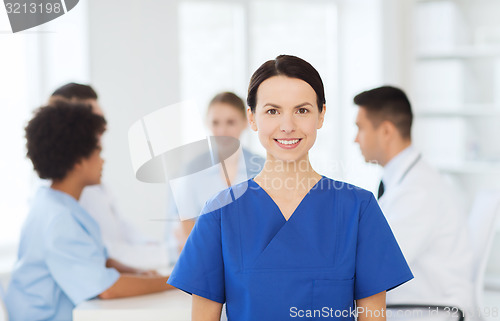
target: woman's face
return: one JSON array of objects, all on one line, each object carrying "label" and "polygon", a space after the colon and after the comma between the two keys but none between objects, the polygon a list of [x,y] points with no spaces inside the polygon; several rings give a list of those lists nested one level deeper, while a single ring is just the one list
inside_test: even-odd
[{"label": "woman's face", "polygon": [[320,114],[317,104],[317,95],[311,86],[303,80],[281,76],[274,76],[262,82],[258,88],[255,112],[247,111],[251,126],[254,131],[258,131],[259,140],[266,150],[268,160],[296,161],[307,160],[308,153],[316,139],[317,129],[322,127],[325,111],[325,106]]},{"label": "woman's face", "polygon": [[100,136],[99,138],[99,143],[96,149],[92,153],[89,157],[83,158],[80,162],[80,167],[83,172],[83,176],[85,180],[85,186],[90,185],[101,184],[101,179],[104,160],[101,156],[101,150],[102,150],[100,142]]},{"label": "woman's face", "polygon": [[242,133],[247,127],[247,120],[241,112],[235,107],[229,104],[225,103],[214,103],[209,106],[207,116],[208,126],[210,130],[214,136],[229,136],[234,138],[239,139]]}]

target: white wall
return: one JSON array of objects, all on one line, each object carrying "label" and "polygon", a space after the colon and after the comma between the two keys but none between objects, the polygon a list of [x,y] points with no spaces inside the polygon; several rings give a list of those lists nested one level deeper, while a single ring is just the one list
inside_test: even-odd
[{"label": "white wall", "polygon": [[[91,74],[91,81],[100,94],[100,100],[109,122],[109,128],[104,141],[104,155],[106,159],[104,181],[111,185],[120,206],[128,217],[138,224],[140,228],[159,237],[163,234],[163,223],[150,219],[163,219],[165,206],[165,188],[162,184],[155,185],[140,183],[134,178],[128,153],[127,132],[130,125],[140,117],[159,108],[180,101],[179,72],[178,23],[176,1],[159,1],[149,0],[123,5],[117,0],[104,1],[90,0],[89,6]],[[380,1],[366,0],[339,1],[339,38],[341,50],[339,54],[339,97],[329,97],[329,104],[340,106],[340,120],[336,120],[336,134],[341,146],[330,158],[339,161],[345,174],[337,177],[374,190],[380,174],[379,169],[365,164],[357,146],[353,142],[356,130],[354,124],[356,109],[352,103],[353,96],[363,90],[380,85],[383,79],[382,64],[382,34]]]},{"label": "white wall", "polygon": [[0,9],[0,109],[4,117],[0,118],[0,145],[2,149],[2,156],[0,160],[0,171],[2,175],[0,210],[0,283],[5,286],[16,258],[17,246],[22,225],[29,209],[28,203],[30,195],[38,187],[39,183],[31,163],[26,157],[25,138],[24,128],[31,117],[34,109],[46,103],[49,96],[55,88],[70,81],[89,82],[89,58],[87,48],[87,7],[84,0],[77,7],[59,18],[37,27],[16,34],[11,33],[9,21],[5,10]]},{"label": "white wall", "polygon": [[175,1],[163,1],[147,0],[128,2],[125,6],[122,0],[90,0],[89,5],[89,29],[91,82],[98,92],[100,101],[109,123],[104,142],[105,169],[103,179],[111,188],[123,213],[128,217],[141,229],[151,235],[160,238],[164,232],[164,222],[155,220],[165,218],[165,186],[161,184],[145,184],[136,180],[131,165],[128,147],[128,130],[131,124],[142,116],[170,104],[180,102],[178,55],[177,10]]},{"label": "white wall", "polygon": [[340,112],[342,121],[337,134],[341,136],[341,155],[337,156],[342,159],[343,173],[341,179],[372,191],[376,191],[381,174],[380,168],[375,165],[368,165],[364,161],[358,146],[354,141],[357,130],[355,123],[357,108],[353,103],[353,97],[362,91],[370,89],[381,85],[384,79],[383,60],[383,39],[381,0],[348,0],[340,2],[339,11],[339,67],[340,71],[339,80],[339,96]]}]

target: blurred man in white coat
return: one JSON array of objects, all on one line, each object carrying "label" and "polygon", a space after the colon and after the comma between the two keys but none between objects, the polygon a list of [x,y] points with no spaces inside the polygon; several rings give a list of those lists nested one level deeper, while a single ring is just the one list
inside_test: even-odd
[{"label": "blurred man in white coat", "polygon": [[387,294],[387,304],[419,304],[455,306],[463,310],[469,310],[472,304],[472,254],[469,248],[465,209],[459,205],[451,187],[447,185],[439,173],[426,163],[421,154],[412,144],[411,129],[413,116],[410,103],[404,91],[394,87],[385,86],[360,93],[354,98],[354,102],[359,108],[356,120],[358,132],[355,140],[359,145],[366,162],[375,162],[382,166],[384,170],[378,192],[379,202],[415,277],[411,282]]}]

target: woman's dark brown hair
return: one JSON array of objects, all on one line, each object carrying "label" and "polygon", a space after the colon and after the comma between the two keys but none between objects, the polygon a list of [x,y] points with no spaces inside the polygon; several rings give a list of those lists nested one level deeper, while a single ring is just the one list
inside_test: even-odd
[{"label": "woman's dark brown hair", "polygon": [[263,81],[274,76],[283,76],[300,79],[306,82],[312,87],[316,94],[318,108],[320,112],[323,110],[323,105],[326,103],[323,83],[319,74],[313,66],[304,60],[295,56],[287,55],[280,55],[273,60],[269,60],[259,67],[254,73],[251,78],[248,90],[247,103],[253,113],[255,112],[258,88]]}]

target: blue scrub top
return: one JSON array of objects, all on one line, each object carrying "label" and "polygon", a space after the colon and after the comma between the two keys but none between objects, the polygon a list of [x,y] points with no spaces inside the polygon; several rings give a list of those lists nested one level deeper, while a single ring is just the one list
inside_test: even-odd
[{"label": "blue scrub top", "polygon": [[[227,183],[222,180],[220,172],[221,168],[215,165],[204,173],[207,175],[203,180],[205,183],[209,183],[209,187],[195,180],[192,184],[188,184],[189,189],[182,192],[185,196],[184,200],[190,204],[189,208],[191,213],[195,213],[196,217],[203,212],[203,208],[205,203],[219,192],[227,188]],[[178,241],[175,235],[175,231],[178,227],[180,218],[179,211],[176,205],[172,191],[168,183],[168,197],[169,201],[167,207],[166,236],[170,261],[171,265],[175,264],[179,256],[178,249]],[[265,159],[242,148],[243,154],[243,158],[239,160],[237,176],[233,181],[234,185],[254,177],[261,171],[265,163]],[[195,159],[192,163],[187,165],[186,173],[193,173],[200,170],[195,169],[194,164],[212,164],[211,156],[215,157],[214,164],[219,164],[216,153],[215,155],[205,153]]]},{"label": "blue scrub top", "polygon": [[354,310],[354,301],[391,289],[413,278],[412,274],[385,218],[372,194],[355,186],[323,177],[303,199],[287,222],[274,201],[253,179],[225,190],[209,201],[205,206],[216,210],[200,216],[169,279],[168,283],[182,290],[221,303],[226,302],[228,319],[241,321],[250,320],[293,320],[309,312],[318,319],[333,318],[344,315],[344,319],[355,319],[344,311]]},{"label": "blue scrub top", "polygon": [[66,194],[43,186],[37,193],[32,204],[31,210],[23,227],[18,253],[18,260],[14,269],[5,299],[7,309],[9,313],[9,320],[13,321],[22,320],[72,320],[72,309],[80,302],[97,296],[116,282],[120,275],[115,269],[106,268],[107,252],[102,242],[99,227],[93,218],[81,207],[75,199]]}]

